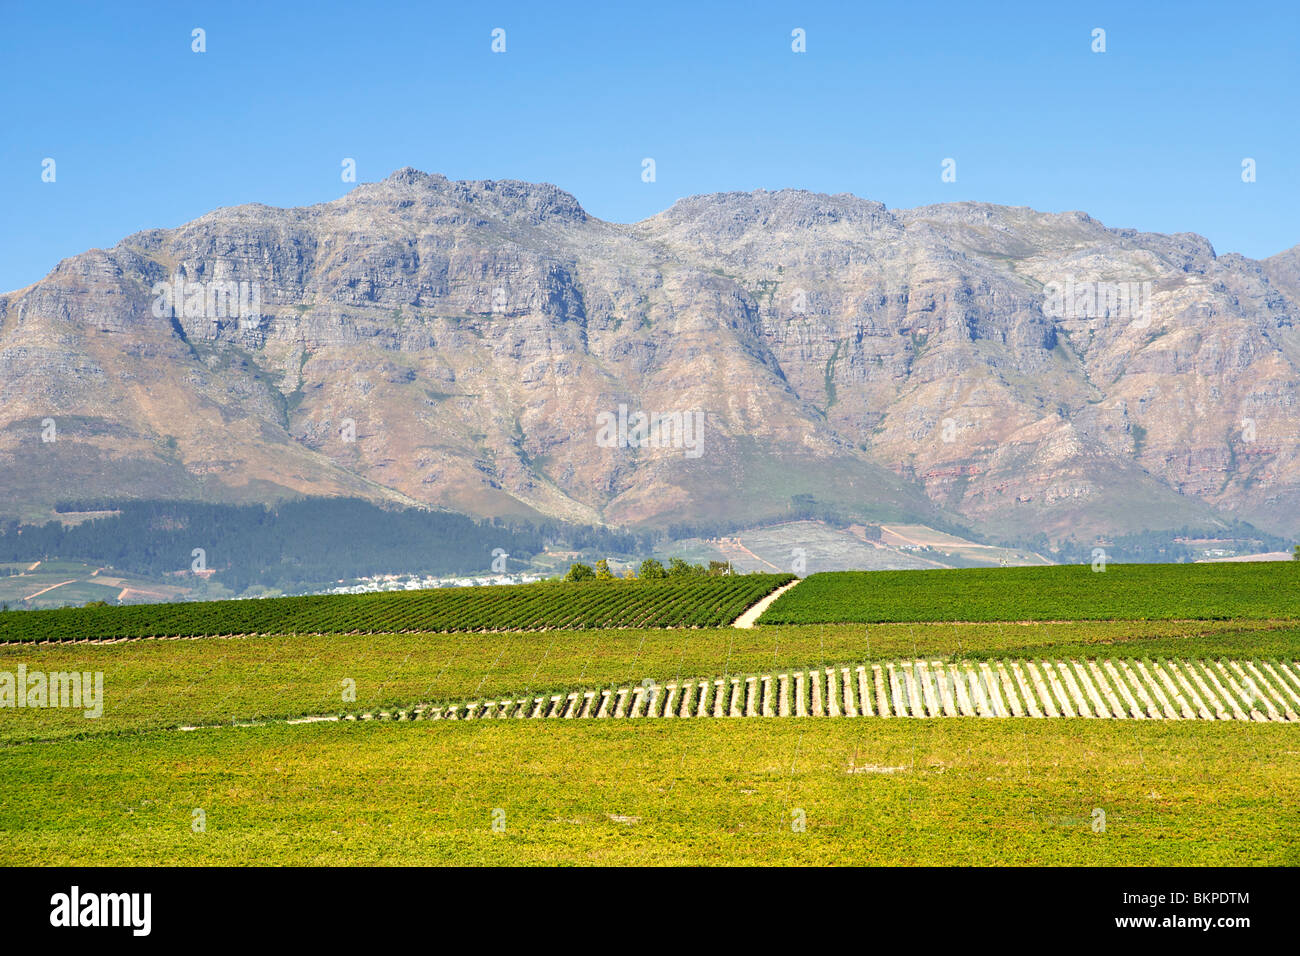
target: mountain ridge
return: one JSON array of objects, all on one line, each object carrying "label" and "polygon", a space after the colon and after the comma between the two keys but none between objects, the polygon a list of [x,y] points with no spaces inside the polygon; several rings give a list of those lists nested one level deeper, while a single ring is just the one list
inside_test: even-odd
[{"label": "mountain ridge", "polygon": [[[252,203],[215,210],[174,229],[140,230],[113,247],[64,259],[41,281],[0,298],[0,513],[34,515],[58,498],[117,495],[263,501],[306,494],[346,494],[493,515],[646,526],[751,514],[757,523],[788,515],[795,498],[850,517],[943,521],[1008,541],[1251,522],[1279,534],[1300,533],[1300,463],[1294,405],[1300,397],[1300,245],[1263,261],[1216,252],[1205,237],[1108,228],[1086,214],[963,202],[898,210],[849,194],[757,190],[688,197],[635,224],[596,219],[562,188],[510,180],[456,181],[406,167],[330,202],[284,209]],[[622,404],[651,413],[702,412],[706,451],[695,461],[670,448],[600,447],[595,418]],[[256,316],[156,314],[156,289],[180,277],[186,288],[255,282],[261,296]],[[1096,286],[1061,315],[1049,314],[1052,287]],[[1146,315],[1122,315],[1121,310],[1131,286]],[[42,423],[54,419],[57,440],[41,441]]]}]

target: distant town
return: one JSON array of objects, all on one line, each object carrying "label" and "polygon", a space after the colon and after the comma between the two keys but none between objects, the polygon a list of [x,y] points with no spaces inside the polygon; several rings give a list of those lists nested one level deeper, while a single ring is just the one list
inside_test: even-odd
[{"label": "distant town", "polygon": [[524,573],[506,574],[502,573],[477,576],[454,576],[444,577],[409,574],[388,574],[369,576],[358,579],[356,584],[342,585],[314,592],[318,594],[356,594],[439,588],[521,584],[532,583],[543,580],[547,575],[539,573]]}]

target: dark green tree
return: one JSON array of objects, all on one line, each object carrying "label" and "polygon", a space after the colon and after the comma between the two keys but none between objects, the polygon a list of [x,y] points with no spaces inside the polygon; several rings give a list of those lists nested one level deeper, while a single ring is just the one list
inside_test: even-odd
[{"label": "dark green tree", "polygon": [[661,562],[653,558],[647,558],[641,564],[638,571],[638,577],[642,579],[650,580],[663,579],[668,575]]},{"label": "dark green tree", "polygon": [[682,577],[705,574],[705,570],[702,565],[692,565],[683,559],[676,557],[670,558],[667,574],[671,577]]},{"label": "dark green tree", "polygon": [[573,563],[563,578],[564,581],[573,582],[592,580],[596,579],[596,572],[588,565],[580,563]]}]

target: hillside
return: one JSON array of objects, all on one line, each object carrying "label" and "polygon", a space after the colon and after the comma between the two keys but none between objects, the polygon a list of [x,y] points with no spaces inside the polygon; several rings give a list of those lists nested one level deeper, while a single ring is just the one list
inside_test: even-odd
[{"label": "hillside", "polygon": [[[333,202],[291,210],[252,205],[217,210],[177,229],[146,231],[64,261],[39,283],[0,297],[0,515],[35,518],[66,497],[152,497],[264,503],[310,493],[443,507],[470,514],[651,527],[686,521],[780,521],[796,500],[863,522],[908,521],[1009,541],[1248,523],[1278,535],[1300,533],[1300,462],[1294,411],[1300,396],[1297,249],[1263,262],[1216,253],[1204,238],[1108,228],[1085,215],[966,203],[894,211],[863,198],[789,190],[697,196],[632,226],[599,221],[556,187],[507,181],[461,182],[406,168]],[[697,446],[635,447],[600,442],[598,416],[625,406],[653,417],[700,414]]]}]

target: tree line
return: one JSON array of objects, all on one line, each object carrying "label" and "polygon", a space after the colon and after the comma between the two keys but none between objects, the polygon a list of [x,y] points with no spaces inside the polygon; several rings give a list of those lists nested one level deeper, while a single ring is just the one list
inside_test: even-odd
[{"label": "tree line", "polygon": [[[628,579],[654,580],[691,577],[720,576],[734,573],[729,562],[712,560],[707,565],[691,564],[679,557],[671,557],[667,568],[658,559],[648,558],[642,561],[637,571],[628,570],[621,577]],[[620,576],[611,570],[607,559],[601,558],[593,566],[582,563],[572,563],[562,580],[572,582],[603,580],[613,580]]]},{"label": "tree line", "polygon": [[0,561],[83,560],[150,577],[195,569],[195,549],[201,549],[203,565],[216,581],[238,594],[253,585],[288,589],[392,572],[444,575],[520,570],[548,546],[580,551],[631,553],[650,546],[643,536],[613,529],[471,518],[457,513],[411,508],[387,508],[356,498],[305,498],[268,506],[157,500],[61,502],[55,511],[115,511],[71,526],[55,520],[41,524],[0,523]]}]

